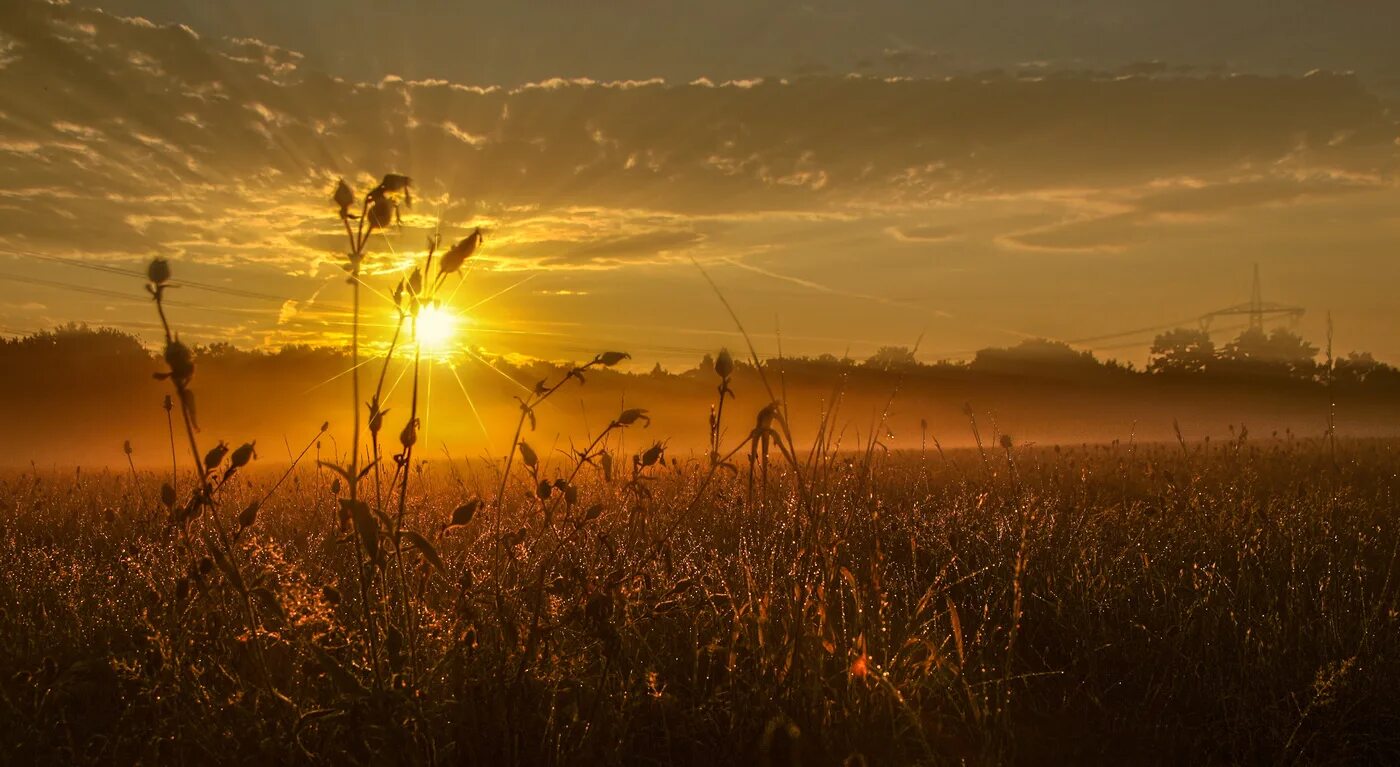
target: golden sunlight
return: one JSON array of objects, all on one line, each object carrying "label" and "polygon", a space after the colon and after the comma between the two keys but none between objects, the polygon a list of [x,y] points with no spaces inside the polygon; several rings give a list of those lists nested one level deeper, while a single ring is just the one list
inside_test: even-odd
[{"label": "golden sunlight", "polygon": [[415,338],[421,350],[426,352],[441,353],[448,351],[456,338],[462,325],[466,324],[464,319],[450,308],[439,304],[430,304],[421,310],[416,320],[415,331]]}]

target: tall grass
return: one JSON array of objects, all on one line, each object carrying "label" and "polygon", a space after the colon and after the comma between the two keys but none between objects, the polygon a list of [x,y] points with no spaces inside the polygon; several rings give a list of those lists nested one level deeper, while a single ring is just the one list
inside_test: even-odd
[{"label": "tall grass", "polygon": [[[581,448],[547,455],[530,446],[546,400],[627,356],[606,351],[525,395],[508,453],[472,472],[422,467],[413,454],[429,429],[412,394],[406,413],[383,408],[386,360],[366,401],[355,382],[349,455],[321,458],[321,438],[338,433],[332,418],[285,468],[258,468],[252,443],[200,452],[192,356],[164,314],[170,266],[152,264],[149,289],[166,330],[164,359],[192,463],[160,486],[163,520],[141,514],[133,496],[162,477],[107,472],[64,478],[34,472],[1,477],[0,611],[0,754],[8,763],[689,764],[1380,762],[1400,759],[1400,643],[1396,599],[1398,442],[1340,439],[1330,428],[1317,440],[1192,442],[1179,432],[1176,445],[1047,447],[1019,445],[995,426],[985,443],[973,407],[966,408],[976,450],[898,453],[881,444],[879,423],[856,453],[840,449],[838,381],[805,456],[799,456],[778,391],[734,392],[730,354],[716,356],[717,399],[703,456],[669,455],[664,436],[624,452],[623,434],[654,427],[644,407],[625,408]],[[398,317],[391,348],[413,342],[418,314],[483,243],[479,229],[442,253],[436,237],[395,292]],[[361,198],[344,185],[335,194],[351,251],[346,270],[357,295],[371,232],[391,229],[411,182],[391,175]],[[398,434],[397,452],[384,459],[383,430]]]}]

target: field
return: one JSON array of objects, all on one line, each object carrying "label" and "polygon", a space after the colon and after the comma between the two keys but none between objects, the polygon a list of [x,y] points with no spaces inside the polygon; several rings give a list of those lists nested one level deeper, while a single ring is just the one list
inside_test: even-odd
[{"label": "field", "polygon": [[[479,228],[439,255],[439,239],[391,294],[399,322],[362,371],[361,269],[371,235],[396,223],[410,180],[392,173],[359,200],[342,181],[334,195],[350,248],[350,433],[324,425],[282,463],[250,440],[235,447],[201,433],[192,382],[204,358],[182,341],[167,314],[172,267],[159,257],[149,264],[147,290],[160,321],[170,469],[138,468],[128,441],[126,470],[21,472],[2,479],[0,534],[0,756],[12,764],[643,764],[1368,763],[1400,760],[1400,641],[1397,637],[1397,441],[1338,437],[1334,404],[1321,437],[1252,439],[1242,425],[1229,439],[1126,444],[1022,445],[969,405],[964,412],[975,449],[947,450],[922,421],[917,451],[886,447],[902,375],[881,414],[849,435],[843,375],[816,411],[792,414],[786,373],[769,374],[751,343],[747,367],[723,349],[707,363],[714,392],[703,449],[685,449],[642,408],[625,406],[596,433],[562,434],[546,402],[630,358],[609,350],[524,388],[506,456],[426,461],[428,412],[422,322],[441,306],[436,289],[457,274],[484,240]],[[402,357],[403,395],[394,401],[389,365]],[[792,419],[818,423],[813,437],[793,438]],[[1334,396],[1332,356],[1316,392]]]},{"label": "field", "polygon": [[[502,461],[412,463],[402,515],[364,520],[336,500],[347,488],[334,469],[302,464],[269,496],[283,469],[214,470],[218,495],[196,519],[172,523],[181,506],[160,501],[169,473],[10,474],[0,485],[0,723],[5,763],[897,764],[902,763],[1378,763],[1400,759],[1400,644],[1395,581],[1399,442],[1256,440],[1242,434],[1233,442],[1047,447],[995,440],[982,451],[816,452],[749,464],[741,450],[733,472],[700,457],[642,454],[627,467],[555,456],[521,456],[502,483]],[[607,432],[599,445],[642,431],[635,422]],[[505,486],[504,514],[471,499],[492,499]],[[366,476],[361,494],[389,491]]]}]

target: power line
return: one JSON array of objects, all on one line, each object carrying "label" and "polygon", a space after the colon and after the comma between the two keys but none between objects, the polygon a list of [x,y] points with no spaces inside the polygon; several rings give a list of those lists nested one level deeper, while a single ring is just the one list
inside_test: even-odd
[{"label": "power line", "polygon": [[[115,300],[138,303],[145,303],[146,299],[129,293],[73,283],[4,273],[0,273],[0,280],[15,282],[76,292],[108,298]],[[234,307],[211,306],[172,299],[163,299],[166,305],[203,311],[264,314],[263,310]]]},{"label": "power line", "polygon": [[[74,258],[4,248],[0,248],[0,253],[11,256],[28,258],[63,264],[68,266],[146,280],[146,275],[144,271],[98,263]],[[169,284],[173,287],[182,287],[239,297],[283,303],[290,301],[299,303],[306,300],[275,294],[217,285],[191,280],[174,280]],[[335,311],[350,311],[347,307],[325,306],[325,308]]]}]

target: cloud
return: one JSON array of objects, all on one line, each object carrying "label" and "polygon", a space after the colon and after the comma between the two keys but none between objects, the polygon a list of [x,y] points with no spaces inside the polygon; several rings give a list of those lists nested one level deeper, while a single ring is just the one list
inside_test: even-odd
[{"label": "cloud", "polygon": [[928,243],[943,242],[959,237],[959,232],[956,227],[945,225],[915,225],[892,226],[885,229],[896,241],[904,243]]},{"label": "cloud", "polygon": [[268,295],[245,334],[260,339],[275,330],[290,339],[339,309],[303,303],[322,283],[343,278],[344,236],[328,198],[338,177],[362,191],[391,169],[414,177],[418,199],[401,234],[375,240],[369,269],[388,276],[421,251],[440,220],[444,238],[460,237],[479,224],[492,232],[474,269],[491,274],[536,270],[589,276],[568,304],[616,300],[602,274],[727,259],[811,299],[831,290],[856,298],[897,293],[889,305],[933,301],[971,317],[975,283],[994,291],[1027,255],[1130,254],[1227,234],[1241,219],[1348,203],[1370,205],[1395,189],[1398,129],[1387,104],[1350,75],[1235,76],[1150,62],[1120,72],[1073,72],[1030,66],[1025,77],[1006,73],[921,79],[912,76],[944,65],[945,53],[901,44],[874,55],[868,75],[681,82],[561,78],[508,88],[393,76],[357,83],[310,71],[299,53],[249,39],[230,40],[63,4],[18,0],[0,5],[0,158],[0,247],[135,265],[155,254],[171,257],[182,274]]},{"label": "cloud", "polygon": [[1381,177],[1277,174],[1215,181],[1191,177],[1155,182],[1142,187],[1099,194],[1098,212],[1005,235],[1000,241],[1011,247],[1045,251],[1118,252],[1165,235],[1168,231],[1218,223],[1252,209],[1300,205],[1354,195],[1395,190],[1394,181]]}]

